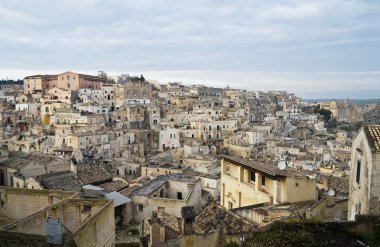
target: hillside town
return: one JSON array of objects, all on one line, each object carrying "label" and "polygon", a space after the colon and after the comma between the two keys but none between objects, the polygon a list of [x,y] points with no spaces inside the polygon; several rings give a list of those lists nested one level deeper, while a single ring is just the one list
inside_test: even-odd
[{"label": "hillside town", "polygon": [[334,235],[340,237],[328,246],[365,246],[376,240],[376,227],[380,222],[380,104],[356,104],[349,99],[309,102],[288,91],[249,91],[229,87],[219,88],[197,84],[187,85],[180,82],[161,82],[127,74],[109,75],[103,71],[90,75],[68,71],[60,74],[29,75],[23,79],[23,85],[1,85],[0,93],[0,246],[121,246],[165,247],[216,246],[277,246],[269,244],[270,238],[259,238],[281,224],[318,224],[318,229],[327,228],[335,234],[324,234],[326,241],[334,241]]}]

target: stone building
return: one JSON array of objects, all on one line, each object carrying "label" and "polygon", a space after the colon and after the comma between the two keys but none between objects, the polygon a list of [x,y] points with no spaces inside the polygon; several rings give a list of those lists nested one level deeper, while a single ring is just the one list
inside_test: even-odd
[{"label": "stone building", "polygon": [[196,212],[198,212],[201,206],[201,188],[200,181],[194,177],[180,174],[171,174],[169,175],[161,176],[152,181],[148,184],[132,192],[130,196],[132,200],[133,212],[135,222],[139,222],[151,215],[153,211],[158,211],[163,210],[177,217],[181,217],[181,208],[185,206],[194,206]]},{"label": "stone building", "polygon": [[166,127],[165,130],[163,126],[160,131],[158,149],[160,151],[165,151],[169,149],[173,149],[176,148],[181,147],[179,130],[174,128]]},{"label": "stone building", "polygon": [[103,77],[90,75],[80,74],[68,71],[64,73],[55,75],[37,75],[29,76],[24,78],[24,94],[32,93],[35,91],[40,91],[46,89],[50,89],[56,87],[62,89],[73,91],[78,91],[85,88],[92,89],[101,89],[102,83],[109,83],[108,79]]},{"label": "stone building", "polygon": [[65,89],[58,88],[54,87],[55,88],[48,89],[44,95],[43,96],[44,100],[47,101],[51,101],[62,102],[68,104],[72,104],[78,98],[78,94],[77,91],[73,91]]},{"label": "stone building", "polygon": [[28,76],[24,78],[24,92],[25,94],[32,93],[36,91],[42,91],[50,82],[51,81],[56,81],[57,77],[56,75],[34,75],[32,76]]},{"label": "stone building", "polygon": [[316,200],[317,198],[316,181],[301,174],[298,174],[289,170],[279,170],[276,165],[272,164],[268,161],[252,160],[223,155],[221,163],[221,205],[226,208],[230,209],[262,203],[276,204],[282,202],[292,202]]},{"label": "stone building", "polygon": [[368,126],[363,126],[353,140],[351,151],[351,166],[348,208],[348,220],[355,220],[355,215],[361,214],[372,215],[380,215],[380,183],[379,179],[380,171],[380,125],[366,125]]},{"label": "stone building", "polygon": [[[53,244],[59,244],[63,246],[113,246],[115,239],[115,232],[114,209],[113,202],[109,200],[97,199],[80,199],[78,193],[47,190],[35,190],[8,188],[0,187],[1,206],[0,209],[1,224],[0,235],[0,246],[36,246],[47,247]],[[51,224],[49,222],[55,223],[55,227]],[[11,223],[4,226],[3,223]]]},{"label": "stone building", "polygon": [[131,79],[125,83],[124,87],[124,91],[123,93],[126,104],[127,103],[131,101],[138,101],[144,103],[144,99],[146,104],[150,99],[152,96],[152,89],[153,91],[152,85],[141,76],[141,78],[129,78]]},{"label": "stone building", "polygon": [[184,137],[195,138],[202,140],[215,139],[222,139],[224,135],[232,133],[238,129],[238,121],[236,120],[230,119],[232,120],[214,121],[198,121],[190,122],[190,129],[195,129],[196,131],[194,136],[193,137],[193,133],[190,132],[191,136],[186,136]]},{"label": "stone building", "polygon": [[73,169],[71,162],[68,159],[51,156],[33,155],[29,155],[24,158],[19,158],[13,157],[0,161],[0,186],[5,186],[23,188],[34,188],[38,189],[41,188],[39,184],[35,182],[33,178],[39,176],[48,174],[56,172],[69,171]]},{"label": "stone building", "polygon": [[257,229],[257,224],[252,223],[245,219],[215,203],[210,203],[207,207],[203,208],[197,215],[193,207],[183,207],[181,210],[181,216],[177,217],[164,211],[159,211],[153,212],[151,217],[145,220],[141,224],[141,244],[144,246],[154,247],[158,246],[167,247],[174,247],[176,246],[187,247],[208,246],[213,247],[226,246],[229,242],[240,243],[244,235],[249,234]]},{"label": "stone building", "polygon": [[164,164],[157,162],[150,162],[148,163],[143,165],[141,168],[142,175],[147,175],[151,176],[156,177],[163,175],[165,175],[177,173],[183,174],[187,169],[188,171],[190,167],[179,164],[175,164],[165,163]]}]

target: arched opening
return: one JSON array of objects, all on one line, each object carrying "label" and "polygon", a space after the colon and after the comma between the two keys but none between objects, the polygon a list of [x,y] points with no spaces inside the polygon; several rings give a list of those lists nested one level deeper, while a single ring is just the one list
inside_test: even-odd
[{"label": "arched opening", "polygon": [[22,144],[19,146],[19,151],[26,152],[27,150],[27,149],[26,145]]}]

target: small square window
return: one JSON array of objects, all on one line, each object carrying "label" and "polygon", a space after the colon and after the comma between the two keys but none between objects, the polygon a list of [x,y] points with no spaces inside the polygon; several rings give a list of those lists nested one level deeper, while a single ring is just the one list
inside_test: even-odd
[{"label": "small square window", "polygon": [[86,205],[86,203],[83,207],[82,211],[83,213],[90,212],[91,212],[91,205]]},{"label": "small square window", "polygon": [[183,199],[182,194],[182,192],[177,192],[177,198],[178,200],[182,200]]}]

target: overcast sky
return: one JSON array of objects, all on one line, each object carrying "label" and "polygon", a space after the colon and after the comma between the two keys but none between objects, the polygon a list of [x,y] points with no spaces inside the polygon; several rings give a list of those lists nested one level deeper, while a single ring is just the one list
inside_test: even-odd
[{"label": "overcast sky", "polygon": [[22,78],[28,74],[64,72],[68,70],[93,74],[100,69],[112,74],[118,73],[141,74],[150,79],[156,79],[163,83],[177,81],[220,87],[227,86],[255,90],[279,89],[293,92],[305,98],[380,98],[380,1],[332,0],[285,0],[277,1],[249,0],[245,1],[207,0],[193,1],[167,0],[163,1],[134,0],[0,0],[0,78]]}]

